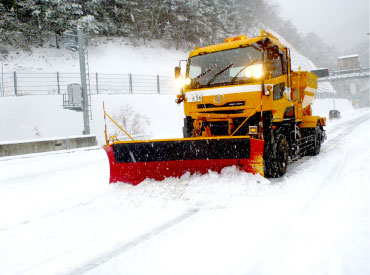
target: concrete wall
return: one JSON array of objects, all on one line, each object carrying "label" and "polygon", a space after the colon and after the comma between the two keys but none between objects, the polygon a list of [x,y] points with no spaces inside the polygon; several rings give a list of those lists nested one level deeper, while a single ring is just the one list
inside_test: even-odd
[{"label": "concrete wall", "polygon": [[0,157],[7,156],[19,155],[24,154],[38,153],[52,151],[66,150],[70,149],[87,147],[96,146],[96,135],[89,135],[87,136],[76,136],[63,138],[47,139],[38,140],[22,141],[11,143],[10,142],[2,143],[0,141]]}]

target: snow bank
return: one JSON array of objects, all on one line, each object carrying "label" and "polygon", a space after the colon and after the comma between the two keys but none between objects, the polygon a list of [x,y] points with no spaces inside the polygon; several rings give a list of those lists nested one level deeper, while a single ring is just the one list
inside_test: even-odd
[{"label": "snow bank", "polygon": [[[146,201],[152,198],[159,198],[162,202],[178,201],[176,202],[184,204],[189,208],[205,208],[209,209],[216,208],[228,207],[236,203],[245,196],[256,197],[278,191],[271,185],[270,181],[259,175],[255,175],[243,172],[235,167],[226,167],[220,173],[209,171],[209,173],[204,175],[197,174],[193,175],[187,174],[183,175],[180,179],[176,178],[168,178],[160,182],[154,180],[148,179],[141,183],[138,187],[142,193],[137,193],[138,197],[131,197],[134,204],[140,201]],[[136,188],[123,183],[119,183],[121,189],[131,189]]]},{"label": "snow bank", "polygon": [[351,101],[344,99],[316,99],[313,104],[312,108],[313,110],[313,114],[321,116],[326,117],[328,118],[329,114],[329,111],[334,109],[338,110],[342,113],[350,113],[355,111],[355,110],[352,105]]},{"label": "snow bank", "polygon": [[82,117],[82,113],[78,113],[73,111],[63,110],[62,105],[63,100],[61,96],[27,96],[23,97],[8,97],[0,98],[0,141],[5,141],[24,140],[55,137],[62,137],[82,134],[83,121]]},{"label": "snow bank", "polygon": [[[83,128],[83,117],[81,112],[70,111],[62,109],[62,96],[52,95],[47,96],[33,96],[0,98],[0,141],[24,140],[54,137],[62,137],[82,134]],[[178,106],[174,101],[176,95],[96,95],[91,97],[92,101],[92,120],[90,123],[91,133],[97,136],[98,143],[103,144],[104,140],[104,129],[103,102],[105,102],[106,110],[108,114],[112,114],[121,107],[127,105],[133,106],[134,110],[149,117],[151,126],[146,132],[149,133],[151,138],[182,138],[183,114],[183,105]],[[316,99],[313,104],[313,114],[328,117],[329,110],[333,109],[333,99]],[[348,112],[355,112],[349,101],[344,99],[335,99],[336,108],[343,113]],[[116,126],[109,124],[108,130],[108,134],[111,135],[115,132]]]}]

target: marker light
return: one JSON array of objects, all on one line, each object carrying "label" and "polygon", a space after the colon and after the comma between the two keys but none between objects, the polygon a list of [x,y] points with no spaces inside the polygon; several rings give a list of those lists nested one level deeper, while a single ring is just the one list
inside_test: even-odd
[{"label": "marker light", "polygon": [[257,134],[258,133],[257,128],[257,126],[249,126],[249,134]]},{"label": "marker light", "polygon": [[254,65],[248,66],[244,71],[245,76],[248,78],[254,77],[255,78],[261,78],[263,75],[263,68],[262,64],[256,64]]},{"label": "marker light", "polygon": [[272,90],[272,86],[271,85],[267,85],[265,91],[264,89],[264,94],[268,96],[269,96]]}]

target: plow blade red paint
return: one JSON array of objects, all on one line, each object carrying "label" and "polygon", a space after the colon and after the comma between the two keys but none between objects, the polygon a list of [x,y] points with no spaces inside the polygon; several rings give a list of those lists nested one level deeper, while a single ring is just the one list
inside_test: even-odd
[{"label": "plow blade red paint", "polygon": [[263,155],[264,141],[245,137],[218,137],[216,138],[190,138],[166,140],[157,140],[126,142],[115,142],[104,147],[109,159],[110,169],[110,183],[119,182],[124,182],[136,185],[148,178],[160,181],[168,177],[180,177],[186,173],[194,174],[196,173],[205,174],[210,170],[220,173],[223,168],[229,166],[235,166],[242,170],[255,174],[258,173],[263,176]]}]

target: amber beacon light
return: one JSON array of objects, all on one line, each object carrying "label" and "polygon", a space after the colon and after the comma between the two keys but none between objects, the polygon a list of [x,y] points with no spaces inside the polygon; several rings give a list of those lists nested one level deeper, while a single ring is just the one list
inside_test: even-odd
[{"label": "amber beacon light", "polygon": [[230,38],[226,38],[225,41],[226,42],[231,42],[235,41],[244,40],[248,38],[244,35],[239,36]]}]

